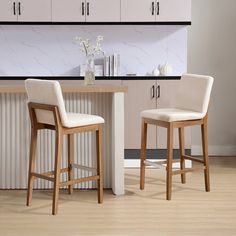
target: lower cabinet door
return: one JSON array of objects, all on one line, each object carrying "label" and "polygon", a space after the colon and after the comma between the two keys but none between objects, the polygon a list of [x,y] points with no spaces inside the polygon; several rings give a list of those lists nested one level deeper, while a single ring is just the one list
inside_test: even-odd
[{"label": "lower cabinet door", "polygon": [[[156,107],[155,88],[156,84],[156,80],[140,80],[142,81],[136,80],[122,80],[122,84],[128,86],[128,91],[125,95],[125,149],[141,149],[141,118],[140,114],[142,110],[155,109]],[[148,138],[147,143],[148,141],[147,148],[150,149],[156,149],[157,144],[156,141],[156,126],[148,125]]]}]

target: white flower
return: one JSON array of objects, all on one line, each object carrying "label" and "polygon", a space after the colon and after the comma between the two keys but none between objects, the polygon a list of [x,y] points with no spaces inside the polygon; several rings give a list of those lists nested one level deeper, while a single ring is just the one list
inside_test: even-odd
[{"label": "white flower", "polygon": [[93,55],[93,56],[102,53],[104,54],[104,51],[102,50],[101,43],[102,42],[104,37],[100,35],[96,37],[96,44],[94,45],[91,44],[90,39],[82,39],[81,37],[77,36],[74,38],[74,42],[79,45],[80,45],[81,48],[80,49],[81,52],[85,53],[86,56]]},{"label": "white flower", "polygon": [[103,41],[104,37],[100,35],[98,36],[97,37],[98,42],[99,41]]}]

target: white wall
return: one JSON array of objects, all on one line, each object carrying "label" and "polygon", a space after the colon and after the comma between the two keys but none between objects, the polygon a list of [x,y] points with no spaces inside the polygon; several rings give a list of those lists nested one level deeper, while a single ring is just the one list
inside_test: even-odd
[{"label": "white wall", "polygon": [[78,45],[73,43],[73,39],[76,35],[93,40],[99,35],[104,35],[104,41],[103,47],[107,54],[119,53],[121,56],[121,74],[134,73],[138,75],[145,75],[152,72],[152,70],[160,64],[169,63],[173,68],[173,75],[180,75],[187,70],[187,26],[128,26],[120,25],[114,26],[107,25],[96,26],[70,25],[63,26],[33,25],[9,25],[7,26],[0,26],[0,75],[24,76],[43,75],[79,75],[79,65],[84,63],[84,56],[80,51]]},{"label": "white wall", "polygon": [[[212,75],[215,79],[209,113],[209,150],[211,155],[236,155],[236,0],[226,0],[222,1],[218,0],[192,0],[192,25],[189,29],[188,42],[188,71],[194,73]],[[194,128],[192,136],[193,153],[198,154],[200,153],[200,131]]]}]

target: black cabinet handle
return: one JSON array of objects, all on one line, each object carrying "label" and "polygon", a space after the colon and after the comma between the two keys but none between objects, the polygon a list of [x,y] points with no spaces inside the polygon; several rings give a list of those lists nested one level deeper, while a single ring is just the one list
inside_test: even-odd
[{"label": "black cabinet handle", "polygon": [[154,2],[152,2],[152,15],[154,15]]},{"label": "black cabinet handle", "polygon": [[88,12],[90,11],[89,8],[89,1],[87,4],[87,15],[91,14]]},{"label": "black cabinet handle", "polygon": [[13,14],[16,15],[16,4],[17,3],[13,2]]},{"label": "black cabinet handle", "polygon": [[155,98],[155,87],[154,84],[151,88],[151,99]]},{"label": "black cabinet handle", "polygon": [[157,2],[157,15],[161,14],[160,13],[160,4],[161,3]]},{"label": "black cabinet handle", "polygon": [[156,89],[156,97],[157,99],[160,98],[161,94],[161,89],[159,84]]},{"label": "black cabinet handle", "polygon": [[85,13],[85,4],[86,3],[82,2],[82,14],[84,17]]},{"label": "black cabinet handle", "polygon": [[18,14],[21,15],[21,3],[19,1],[18,6]]}]

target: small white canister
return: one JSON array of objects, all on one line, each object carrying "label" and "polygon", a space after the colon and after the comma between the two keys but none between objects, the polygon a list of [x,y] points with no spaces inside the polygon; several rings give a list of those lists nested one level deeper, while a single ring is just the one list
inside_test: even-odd
[{"label": "small white canister", "polygon": [[159,68],[160,74],[164,76],[172,74],[173,70],[171,66],[170,65],[166,63],[167,64],[161,65],[159,65]]},{"label": "small white canister", "polygon": [[155,76],[159,76],[160,74],[160,72],[158,68],[156,68],[152,71],[152,75]]}]

